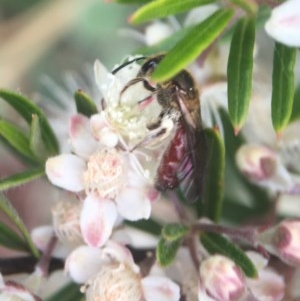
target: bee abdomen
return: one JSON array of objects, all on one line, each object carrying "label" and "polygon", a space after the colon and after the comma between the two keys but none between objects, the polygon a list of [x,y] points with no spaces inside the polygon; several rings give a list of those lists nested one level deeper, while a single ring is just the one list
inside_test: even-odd
[{"label": "bee abdomen", "polygon": [[178,172],[180,164],[181,164],[186,154],[186,144],[184,136],[182,127],[179,125],[174,136],[162,157],[158,168],[157,173],[155,184],[156,189],[162,191],[167,190],[171,190],[179,186]]}]

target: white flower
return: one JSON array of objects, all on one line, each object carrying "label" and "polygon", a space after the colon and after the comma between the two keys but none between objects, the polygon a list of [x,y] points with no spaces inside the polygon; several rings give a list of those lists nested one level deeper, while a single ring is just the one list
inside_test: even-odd
[{"label": "white flower", "polygon": [[139,272],[139,268],[134,262],[131,254],[129,250],[123,246],[112,241],[108,241],[105,247],[100,250],[96,250],[88,247],[82,247],[71,254],[66,264],[66,270],[75,281],[79,279],[86,284],[82,289],[86,294],[87,301],[96,300],[110,301],[121,300],[127,301],[152,300],[175,301],[179,300],[180,295],[178,285],[164,276],[149,276],[142,278]]},{"label": "white flower", "polygon": [[300,47],[300,36],[299,32],[300,24],[300,0],[288,0],[278,6],[272,10],[271,17],[267,21],[265,25],[265,29],[268,34],[274,39],[279,42],[288,46],[296,47]]},{"label": "white flower", "polygon": [[151,210],[151,202],[157,199],[160,194],[153,188],[153,181],[158,162],[153,154],[153,149],[141,149],[135,146],[148,134],[147,124],[160,113],[160,109],[157,104],[151,104],[151,100],[145,107],[141,108],[139,104],[140,97],[144,97],[138,92],[147,90],[139,86],[130,87],[122,94],[121,92],[126,83],[136,74],[135,64],[131,63],[118,71],[116,75],[109,73],[98,60],[95,64],[95,71],[96,81],[104,98],[102,102],[103,109],[99,114],[93,115],[90,119],[80,114],[72,116],[69,123],[69,135],[73,154],[64,154],[48,159],[46,163],[46,172],[49,179],[54,185],[75,193],[85,192],[86,196],[83,202],[83,206],[80,217],[80,225],[84,240],[88,245],[96,247],[103,245],[111,235],[113,227],[119,214],[124,218],[131,220],[136,220],[144,218],[149,218]]},{"label": "white flower", "polygon": [[267,267],[268,261],[260,254],[253,251],[248,251],[247,255],[255,265],[258,271],[258,277],[255,279],[251,279],[247,278],[246,281],[248,287],[251,291],[254,296],[259,300],[274,301],[279,301],[283,299],[285,292],[285,282],[284,277],[275,272],[273,269]]}]

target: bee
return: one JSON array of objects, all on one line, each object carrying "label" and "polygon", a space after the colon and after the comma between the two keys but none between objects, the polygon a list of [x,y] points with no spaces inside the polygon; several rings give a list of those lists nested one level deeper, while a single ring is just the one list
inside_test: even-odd
[{"label": "bee", "polygon": [[[158,103],[162,108],[157,120],[147,125],[150,132],[149,136],[145,138],[144,143],[153,139],[164,139],[172,130],[173,135],[167,147],[160,160],[155,180],[155,186],[158,190],[163,191],[176,189],[180,186],[187,200],[192,202],[198,200],[201,196],[203,188],[206,163],[206,142],[201,120],[201,112],[200,107],[199,92],[193,77],[187,70],[183,70],[169,80],[161,83],[152,83],[151,76],[159,63],[163,59],[164,53],[145,59],[136,77],[128,82],[121,92],[122,95],[128,88],[137,83],[142,82],[145,89],[151,92],[151,95],[156,94]],[[144,56],[137,59],[144,59]]]}]

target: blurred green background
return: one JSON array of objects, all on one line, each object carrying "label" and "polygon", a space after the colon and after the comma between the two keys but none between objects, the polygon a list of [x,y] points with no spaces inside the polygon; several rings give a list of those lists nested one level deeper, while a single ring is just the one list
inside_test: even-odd
[{"label": "blurred green background", "polygon": [[129,53],[138,47],[138,42],[119,33],[120,29],[131,28],[126,19],[135,8],[134,6],[124,6],[111,3],[106,3],[102,0],[30,0],[22,1],[0,0],[0,87],[21,91],[29,96],[34,92],[42,92],[41,77],[45,75],[49,76],[59,84],[63,79],[65,72],[70,71],[80,74],[85,63],[92,64],[98,58],[109,68],[121,60]]}]

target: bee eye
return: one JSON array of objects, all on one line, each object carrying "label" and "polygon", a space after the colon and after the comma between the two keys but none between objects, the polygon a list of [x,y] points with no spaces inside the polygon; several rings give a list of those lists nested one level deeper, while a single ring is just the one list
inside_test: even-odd
[{"label": "bee eye", "polygon": [[142,72],[145,74],[149,72],[149,71],[153,71],[156,67],[158,63],[158,62],[153,59],[152,59],[148,61],[142,66]]}]

